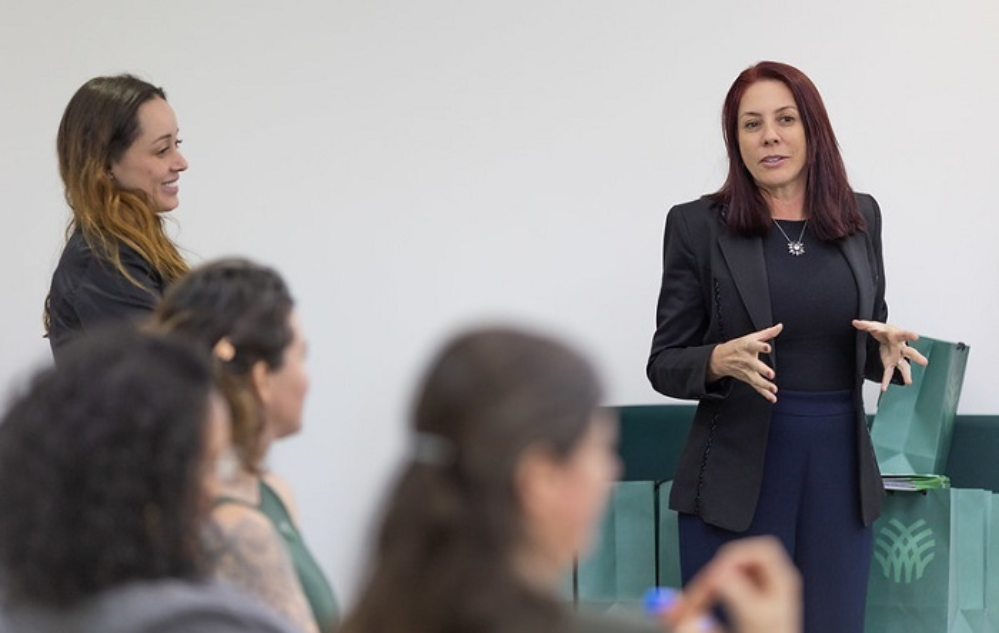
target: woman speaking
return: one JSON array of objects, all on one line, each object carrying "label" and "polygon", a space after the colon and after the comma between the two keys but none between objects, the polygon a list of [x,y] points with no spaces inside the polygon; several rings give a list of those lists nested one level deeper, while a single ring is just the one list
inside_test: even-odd
[{"label": "woman speaking", "polygon": [[700,400],[678,467],[669,505],[680,513],[681,569],[686,583],[725,542],[744,536],[770,533],[780,538],[803,574],[805,632],[862,632],[871,547],[871,525],[879,513],[883,495],[881,479],[867,429],[861,387],[865,377],[881,382],[883,390],[892,379],[911,382],[909,362],[926,363],[925,358],[907,344],[916,334],[887,325],[879,207],[872,197],[851,190],[830,122],[817,89],[802,72],[784,63],[762,62],[740,73],[728,92],[721,115],[729,162],[728,179],[717,193],[671,208],[666,221],[662,283],[647,374],[654,388],[667,396]]}]

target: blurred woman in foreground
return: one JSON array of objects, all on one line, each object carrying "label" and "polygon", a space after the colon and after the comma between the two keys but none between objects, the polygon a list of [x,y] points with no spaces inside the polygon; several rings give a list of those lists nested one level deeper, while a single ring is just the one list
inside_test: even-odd
[{"label": "blurred woman in foreground", "polygon": [[68,346],[57,367],[41,372],[23,394],[15,397],[0,426],[0,521],[0,629],[6,633],[62,633],[68,631],[113,633],[258,632],[293,633],[287,624],[239,593],[207,580],[208,559],[203,537],[210,501],[220,485],[216,470],[229,445],[228,414],[223,398],[214,390],[211,364],[206,356],[176,341],[135,333],[127,329],[99,334]]},{"label": "blurred woman in foreground", "polygon": [[[379,633],[389,631],[417,633],[636,631],[655,630],[648,624],[573,612],[558,594],[559,581],[571,567],[575,554],[586,552],[619,467],[615,449],[617,422],[599,407],[601,391],[591,366],[573,351],[554,341],[513,330],[483,330],[466,334],[450,342],[430,365],[418,395],[414,415],[411,457],[389,497],[368,579],[355,609],[345,620],[342,633]],[[767,539],[735,544],[721,554],[662,617],[662,623],[678,631],[720,630],[707,616],[715,605],[724,603],[735,630],[741,633],[797,633],[799,590],[797,575],[778,545]]]}]

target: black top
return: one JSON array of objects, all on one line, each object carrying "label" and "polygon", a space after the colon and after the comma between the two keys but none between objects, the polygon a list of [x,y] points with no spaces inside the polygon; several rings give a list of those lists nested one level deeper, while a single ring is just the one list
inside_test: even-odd
[{"label": "black top", "polygon": [[53,276],[49,296],[49,336],[51,348],[57,361],[64,346],[83,331],[105,323],[140,318],[152,311],[162,294],[165,286],[162,276],[132,248],[123,244],[119,245],[119,255],[123,266],[142,287],[138,287],[129,280],[111,263],[91,250],[81,232],[77,229],[68,241]]},{"label": "black top", "polygon": [[782,332],[773,340],[776,382],[779,389],[797,391],[832,391],[853,389],[855,382],[856,331],[851,322],[858,313],[857,283],[840,247],[836,243],[820,242],[806,227],[802,237],[804,221],[780,221],[780,225],[790,238],[796,242],[801,235],[805,253],[797,256],[789,252],[788,241],[775,226],[764,240],[764,256],[774,322],[784,324]]}]

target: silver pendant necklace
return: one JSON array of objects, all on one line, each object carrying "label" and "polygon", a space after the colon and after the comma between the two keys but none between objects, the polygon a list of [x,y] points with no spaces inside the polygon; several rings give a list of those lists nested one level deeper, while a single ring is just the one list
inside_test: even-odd
[{"label": "silver pendant necklace", "polygon": [[794,256],[799,256],[805,254],[805,249],[802,241],[808,221],[807,218],[804,223],[800,234],[797,240],[792,241],[776,219],[772,219],[775,225],[784,237],[787,242],[789,253]]}]

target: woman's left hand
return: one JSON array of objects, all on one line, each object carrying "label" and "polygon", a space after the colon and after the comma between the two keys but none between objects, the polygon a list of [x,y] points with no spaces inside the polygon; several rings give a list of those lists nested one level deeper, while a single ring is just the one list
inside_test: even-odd
[{"label": "woman's left hand", "polygon": [[904,384],[911,384],[912,380],[910,363],[914,362],[926,367],[928,360],[916,349],[909,346],[907,342],[919,340],[918,334],[882,322],[862,320],[853,320],[852,324],[856,329],[867,332],[880,344],[880,355],[884,368],[884,372],[881,383],[881,392],[886,391],[896,368],[900,371]]}]

